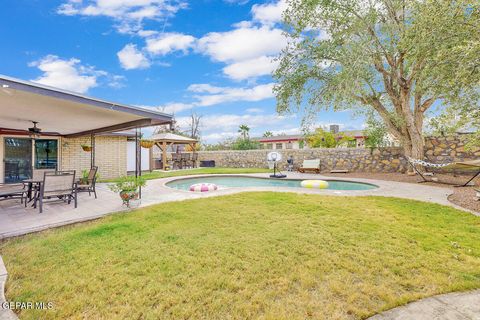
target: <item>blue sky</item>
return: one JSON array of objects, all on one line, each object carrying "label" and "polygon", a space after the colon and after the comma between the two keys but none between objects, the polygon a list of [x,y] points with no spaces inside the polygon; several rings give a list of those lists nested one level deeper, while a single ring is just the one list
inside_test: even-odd
[{"label": "blue sky", "polygon": [[[273,59],[285,44],[280,25],[281,13],[285,6],[283,0],[268,1],[228,0],[71,0],[53,1],[31,0],[2,1],[0,13],[0,35],[2,42],[0,53],[0,73],[6,75],[62,88],[105,99],[174,113],[180,125],[184,126],[192,110],[203,117],[201,131],[202,139],[209,144],[236,135],[239,124],[250,125],[252,136],[258,136],[267,131],[290,134],[300,132],[302,114],[279,116],[275,110],[275,100],[271,90],[273,83],[270,73],[275,67]],[[364,121],[352,117],[349,112],[321,112],[316,122],[321,125],[336,123],[347,129],[360,129]]]}]

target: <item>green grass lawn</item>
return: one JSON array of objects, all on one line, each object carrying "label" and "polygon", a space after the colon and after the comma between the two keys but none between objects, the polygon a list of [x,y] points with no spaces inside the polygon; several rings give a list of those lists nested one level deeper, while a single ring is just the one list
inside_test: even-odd
[{"label": "green grass lawn", "polygon": [[[212,168],[201,168],[191,169],[172,171],[162,172],[164,171],[155,171],[141,174],[146,180],[156,179],[169,177],[182,176],[203,174],[235,174],[262,173],[269,172],[272,170],[261,168],[227,168],[216,167]],[[117,179],[112,179],[110,180],[104,180],[101,182],[113,182]]]},{"label": "green grass lawn", "polygon": [[117,214],[94,222],[61,228],[0,243],[0,250],[9,272],[6,294],[9,301],[52,301],[55,307],[50,311],[26,310],[20,313],[21,319],[114,319],[118,318],[133,319],[252,319],[358,319],[424,297],[446,292],[480,288],[480,218],[448,207],[415,201],[378,197],[340,197],[262,192],[162,204],[123,214]]}]

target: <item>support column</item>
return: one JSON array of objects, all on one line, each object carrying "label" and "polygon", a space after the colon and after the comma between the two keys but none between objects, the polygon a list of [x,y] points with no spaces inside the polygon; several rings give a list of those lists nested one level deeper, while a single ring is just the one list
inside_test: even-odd
[{"label": "support column", "polygon": [[96,134],[92,133],[90,138],[91,140],[91,157],[90,161],[91,163],[91,167],[92,169],[95,165],[95,154],[96,150],[95,145],[95,135]]},{"label": "support column", "polygon": [[162,161],[163,169],[165,172],[166,168],[167,154],[167,146],[165,141],[163,141],[162,152]]},{"label": "support column", "polygon": [[[135,155],[136,153],[135,160],[135,178],[137,178],[142,175],[141,174],[141,149],[139,136],[140,136],[139,128],[135,128]],[[139,187],[139,196],[140,200],[142,196],[142,189],[143,188]]]}]

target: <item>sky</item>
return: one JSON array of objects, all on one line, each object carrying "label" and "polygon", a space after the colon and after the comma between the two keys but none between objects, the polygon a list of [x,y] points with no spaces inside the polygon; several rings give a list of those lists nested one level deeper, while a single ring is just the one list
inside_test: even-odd
[{"label": "sky", "polygon": [[[174,114],[181,129],[186,129],[192,111],[201,116],[201,138],[203,143],[213,143],[238,136],[238,125],[245,124],[251,128],[250,136],[261,136],[266,130],[277,134],[295,134],[301,132],[302,113],[279,115],[276,111],[276,102],[272,90],[274,83],[270,73],[277,67],[274,60],[286,43],[281,27],[281,17],[286,5],[284,0],[264,1],[240,0],[50,0],[4,0],[0,12],[0,74],[40,83],[116,102],[143,107]],[[342,130],[363,128],[363,120],[354,117],[348,112],[323,111],[318,114],[317,125],[339,124]]]}]

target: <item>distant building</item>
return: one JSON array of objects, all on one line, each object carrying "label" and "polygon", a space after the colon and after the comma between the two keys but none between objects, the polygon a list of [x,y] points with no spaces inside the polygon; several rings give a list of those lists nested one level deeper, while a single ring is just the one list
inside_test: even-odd
[{"label": "distant building", "polygon": [[256,138],[252,138],[261,143],[263,149],[271,149],[275,150],[288,149],[303,149],[309,147],[303,141],[305,136],[298,134],[300,135],[283,135],[268,137]]},{"label": "distant building", "polygon": [[[304,141],[305,137],[300,134],[295,135],[281,135],[269,137],[253,138],[255,140],[261,143],[263,149],[271,149],[275,150],[288,149],[308,149],[308,144]],[[367,138],[364,130],[348,130],[340,132],[339,125],[330,125],[330,132],[337,134],[337,138],[340,139],[344,136],[340,135],[343,134],[355,138],[355,146],[359,148],[365,147],[365,142]],[[393,139],[391,135],[387,135],[386,140],[386,146],[398,146],[398,143]]]}]

